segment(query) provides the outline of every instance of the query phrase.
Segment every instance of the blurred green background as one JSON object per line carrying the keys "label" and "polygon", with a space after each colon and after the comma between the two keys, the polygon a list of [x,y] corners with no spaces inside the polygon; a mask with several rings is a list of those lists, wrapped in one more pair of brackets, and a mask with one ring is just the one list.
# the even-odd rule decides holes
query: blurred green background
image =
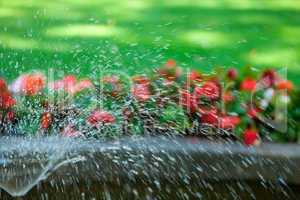
{"label": "blurred green background", "polygon": [[169,58],[173,58],[182,66],[200,69],[208,72],[213,66],[234,66],[240,68],[246,65],[250,65],[256,68],[275,67],[279,68],[288,67],[288,77],[299,84],[300,66],[300,0],[150,0],[8,0],[0,0],[0,75],[10,80],[14,78],[19,74],[34,69],[56,69],[82,76],[93,75],[98,76],[101,70],[115,70],[126,73],[139,73],[160,65]]}

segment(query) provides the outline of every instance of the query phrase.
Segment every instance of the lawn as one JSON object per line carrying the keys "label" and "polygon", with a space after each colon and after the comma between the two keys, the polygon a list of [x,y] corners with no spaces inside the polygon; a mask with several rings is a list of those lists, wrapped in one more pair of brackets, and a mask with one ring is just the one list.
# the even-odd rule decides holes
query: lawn
{"label": "lawn", "polygon": [[213,66],[234,66],[239,68],[250,65],[256,68],[274,67],[278,68],[287,67],[289,78],[299,84],[300,66],[300,1],[296,0],[170,0],[163,1],[153,0],[46,0],[1,0],[0,5],[0,75],[10,80],[14,78],[19,74],[34,69],[41,69],[47,73],[49,69],[54,69],[83,76],[93,76],[98,77],[103,70],[109,70],[127,73],[142,73],[159,65],[169,58],[174,58],[181,66],[201,69],[208,72]]}

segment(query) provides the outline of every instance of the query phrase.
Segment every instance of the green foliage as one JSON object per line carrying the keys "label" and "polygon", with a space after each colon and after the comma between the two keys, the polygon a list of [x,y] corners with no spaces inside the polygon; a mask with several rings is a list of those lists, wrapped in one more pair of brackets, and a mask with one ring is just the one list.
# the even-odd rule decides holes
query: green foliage
{"label": "green foliage", "polygon": [[58,0],[47,1],[33,0],[29,2],[23,0],[1,1],[0,32],[0,60],[0,75],[12,80],[21,73],[36,69],[47,70],[51,68],[70,74],[84,76],[105,71],[120,71],[131,75],[137,73],[147,73],[160,63],[169,58],[174,58],[185,68],[201,69],[207,72],[211,71],[212,67],[223,65],[227,68],[231,66],[242,67],[246,65],[260,69],[267,67],[276,67],[289,66],[288,77],[298,83],[300,73],[298,63],[300,63],[298,39],[300,22],[298,18],[300,7],[299,1],[289,0],[282,1],[258,0],[229,1],[217,0],[205,1],[201,0],[189,1],[175,0],[164,2],[154,0],[132,1],[104,0],[99,1],[91,0],[73,0],[62,3]]}
{"label": "green foliage", "polygon": [[177,131],[182,132],[186,131],[184,130],[191,127],[190,126],[182,107],[177,106],[176,104],[171,105],[173,104],[166,106],[167,107],[163,109],[159,119],[161,123],[167,127],[174,127]]}

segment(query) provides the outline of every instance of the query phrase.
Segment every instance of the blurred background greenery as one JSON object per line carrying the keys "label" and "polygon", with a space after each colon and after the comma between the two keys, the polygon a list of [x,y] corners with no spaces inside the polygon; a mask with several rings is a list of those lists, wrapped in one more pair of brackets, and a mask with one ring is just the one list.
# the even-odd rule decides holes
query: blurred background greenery
{"label": "blurred background greenery", "polygon": [[299,84],[300,65],[300,1],[296,0],[136,0],[9,0],[0,0],[0,75],[10,80],[14,78],[19,74],[34,69],[41,69],[46,70],[52,68],[83,76],[91,74],[98,76],[98,72],[105,69],[128,73],[139,73],[160,65],[169,58],[175,59],[181,66],[195,68],[208,72],[214,66],[236,67],[240,68],[246,65],[250,65],[256,68],[276,67],[277,68],[288,67],[288,77]]}

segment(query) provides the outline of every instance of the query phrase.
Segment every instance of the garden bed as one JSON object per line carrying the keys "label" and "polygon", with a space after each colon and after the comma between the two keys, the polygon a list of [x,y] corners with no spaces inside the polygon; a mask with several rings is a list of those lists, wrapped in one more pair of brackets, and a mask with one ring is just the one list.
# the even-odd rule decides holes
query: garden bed
{"label": "garden bed", "polygon": [[[105,199],[126,197],[131,198],[196,198],[219,199],[240,197],[244,199],[258,198],[273,199],[283,195],[287,198],[296,198],[300,183],[300,172],[298,168],[300,160],[298,142],[300,138],[299,129],[300,110],[298,105],[300,98],[298,89],[280,73],[272,69],[259,73],[249,68],[240,73],[233,68],[228,70],[221,68],[213,70],[209,75],[193,70],[183,71],[172,59],[152,73],[132,76],[108,73],[94,79],[78,79],[71,74],[54,81],[41,72],[32,72],[22,75],[10,84],[0,78],[0,133],[7,136],[0,139],[0,187],[13,196],[25,196],[30,200],[38,197],[60,199],[88,199],[101,197]],[[6,193],[2,193],[4,199],[10,198]]]}
{"label": "garden bed", "polygon": [[22,75],[9,85],[4,79],[0,79],[0,133],[6,135],[50,135],[57,134],[69,137],[77,137],[94,138],[151,135],[170,135],[195,136],[208,138],[225,139],[230,138],[234,141],[240,141],[248,145],[257,145],[264,142],[297,143],[300,139],[299,123],[300,119],[300,109],[298,105],[300,101],[300,92],[286,77],[273,69],[268,69],[261,73],[246,67],[242,73],[233,68],[228,70],[217,68],[208,75],[195,70],[182,70],[173,60],[169,60],[162,67],[155,69],[153,73],[141,74],[134,76],[105,72],[99,77],[91,79],[78,79],[73,75],[67,75],[58,80],[53,80],[54,74],[47,74],[48,78],[42,72],[33,72]]}

